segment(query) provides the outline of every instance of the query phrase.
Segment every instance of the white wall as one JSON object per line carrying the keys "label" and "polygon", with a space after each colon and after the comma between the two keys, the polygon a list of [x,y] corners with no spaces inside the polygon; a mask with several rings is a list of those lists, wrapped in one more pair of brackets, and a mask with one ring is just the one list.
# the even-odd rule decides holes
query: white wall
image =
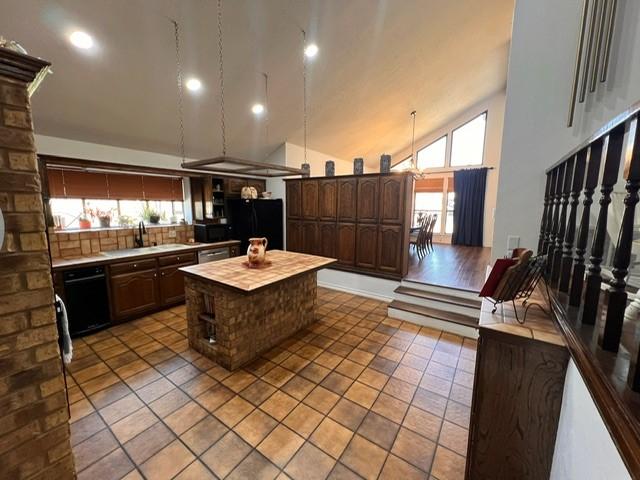
{"label": "white wall", "polygon": [[580,479],[585,480],[622,480],[631,478],[593,402],[585,384],[575,364],[571,358],[568,367],[565,382],[562,403],[552,467],[550,478],[554,480]]}
{"label": "white wall", "polygon": [[571,84],[573,75],[582,0],[518,0],[516,4],[507,83],[507,96],[494,235],[493,258],[506,254],[507,235],[511,234],[521,236],[520,246],[536,247],[544,192],[544,170],[588,138],[603,125],[640,99],[640,34],[640,2],[632,0],[619,0],[609,77],[606,85],[598,84],[597,93],[588,96],[585,104],[578,105],[573,128],[566,127]]}
{"label": "white wall", "polygon": [[[451,142],[451,131],[486,111],[488,112],[485,139],[483,166],[494,168],[487,173],[484,214],[483,237],[483,245],[490,248],[493,243],[494,221],[494,214],[496,205],[504,120],[505,102],[505,91],[503,90],[479,102],[453,119],[415,142],[416,151],[430,144],[444,135],[449,135],[446,153],[446,165],[450,164]],[[393,154],[392,163],[396,163],[411,155],[411,147],[409,145],[403,149]],[[452,170],[451,166],[440,169],[433,169],[434,177],[439,170]],[[450,239],[450,235],[445,237]]]}

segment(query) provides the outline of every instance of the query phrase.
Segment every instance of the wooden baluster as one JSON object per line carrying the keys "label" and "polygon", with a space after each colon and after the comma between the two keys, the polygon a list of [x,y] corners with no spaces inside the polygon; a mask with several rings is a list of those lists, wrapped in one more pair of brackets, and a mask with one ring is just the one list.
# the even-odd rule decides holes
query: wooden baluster
{"label": "wooden baluster", "polygon": [[599,138],[592,143],[589,149],[589,157],[584,190],[583,208],[576,245],[574,265],[572,274],[569,304],[572,306],[579,306],[581,302],[585,270],[585,262],[584,257],[586,250],[588,241],[590,222],[590,208],[593,202],[593,196],[597,185],[600,166],[602,159],[603,139]]}
{"label": "wooden baluster", "polygon": [[552,242],[552,233],[554,212],[555,188],[556,190],[557,179],[559,171],[559,167],[555,167],[552,171],[551,181],[549,189],[549,193],[548,208],[545,229],[545,236],[543,244],[542,254],[547,254],[550,246]]}
{"label": "wooden baluster", "polygon": [[546,174],[545,195],[544,200],[544,205],[540,229],[539,239],[537,252],[541,255],[544,251],[543,249],[547,233],[548,219],[551,191],[551,186],[553,171],[548,171]]}
{"label": "wooden baluster", "polygon": [[554,190],[553,209],[553,216],[550,236],[549,238],[549,242],[546,253],[547,257],[547,273],[551,272],[553,258],[555,249],[557,234],[559,226],[560,205],[562,188],[566,167],[566,161],[558,167],[558,172],[556,178],[556,182]]}
{"label": "wooden baluster", "polygon": [[597,314],[602,279],[600,265],[602,261],[607,230],[608,209],[611,202],[611,193],[617,180],[623,145],[625,128],[623,124],[613,129],[607,138],[606,149],[604,156],[605,160],[601,188],[601,197],[599,201],[600,208],[594,234],[590,258],[590,264],[587,275],[582,316],[582,323],[594,325]]}
{"label": "wooden baluster", "polygon": [[566,228],[567,207],[569,202],[569,198],[575,162],[575,156],[568,159],[565,163],[565,171],[561,194],[561,207],[558,228],[556,232],[554,253],[552,259],[551,282],[552,286],[557,286],[560,274],[560,270],[562,254],[562,249]]}
{"label": "wooden baluster", "polygon": [[613,277],[609,282],[609,298],[604,329],[600,341],[600,345],[605,351],[617,352],[621,337],[627,298],[625,277],[627,276],[630,262],[633,241],[635,210],[636,205],[640,200],[638,193],[640,189],[640,134],[635,127],[631,156],[626,156],[624,168],[625,188],[627,193],[624,200],[625,206],[616,247],[612,273]]}
{"label": "wooden baluster", "polygon": [[573,245],[575,237],[577,210],[581,190],[583,186],[587,153],[588,149],[584,147],[576,156],[575,164],[570,194],[569,207],[569,216],[567,222],[563,246],[563,253],[561,261],[559,284],[558,285],[559,291],[567,293],[569,289],[573,259]]}

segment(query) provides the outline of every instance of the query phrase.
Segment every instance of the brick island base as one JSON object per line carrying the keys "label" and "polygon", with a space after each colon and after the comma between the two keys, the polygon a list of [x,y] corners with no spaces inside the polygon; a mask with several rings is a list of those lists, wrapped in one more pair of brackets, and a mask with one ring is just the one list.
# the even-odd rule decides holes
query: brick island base
{"label": "brick island base", "polygon": [[[314,322],[317,290],[317,271],[311,271],[264,287],[252,292],[242,292],[190,276],[185,276],[185,286],[188,327],[188,338],[190,347],[229,370],[235,370],[249,363],[261,354],[299,330]],[[216,334],[216,343],[210,343],[207,326],[209,316],[213,317]]]}

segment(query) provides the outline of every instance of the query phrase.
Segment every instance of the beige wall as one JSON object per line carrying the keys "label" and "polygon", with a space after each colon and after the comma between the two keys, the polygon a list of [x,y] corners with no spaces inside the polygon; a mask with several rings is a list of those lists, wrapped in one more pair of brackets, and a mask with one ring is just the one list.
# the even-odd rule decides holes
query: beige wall
{"label": "beige wall", "polygon": [[[505,91],[500,91],[463,112],[455,118],[415,142],[416,151],[428,145],[446,134],[450,135],[452,130],[485,111],[488,111],[484,156],[484,166],[494,168],[487,173],[487,183],[485,201],[484,224],[483,228],[484,234],[483,244],[487,247],[493,246],[494,217],[496,205],[504,119],[505,99]],[[392,165],[411,155],[411,147],[409,145],[392,155]],[[446,154],[446,165],[450,161],[451,143],[449,137]],[[451,170],[450,166],[442,169],[433,169],[434,175],[438,175],[439,171]]]}

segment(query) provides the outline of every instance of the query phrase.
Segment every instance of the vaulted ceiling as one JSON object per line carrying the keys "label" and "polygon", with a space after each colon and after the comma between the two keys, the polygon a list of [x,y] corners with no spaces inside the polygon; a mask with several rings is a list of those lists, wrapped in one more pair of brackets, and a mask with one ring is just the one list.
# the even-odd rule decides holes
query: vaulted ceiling
{"label": "vaulted ceiling", "polygon": [[[321,51],[308,65],[308,147],[346,160],[360,155],[372,163],[382,152],[395,153],[409,142],[411,109],[419,111],[416,136],[424,135],[480,100],[504,88],[514,0],[223,0],[225,95],[228,155],[261,161],[283,141],[303,144],[302,28]],[[173,27],[167,18],[174,18],[181,24],[182,62],[185,76],[198,76],[205,86],[198,94],[184,93],[184,119],[187,157],[205,158],[219,155],[221,149],[216,12],[216,0],[3,0],[0,35],[17,41],[33,55],[52,61],[54,74],[47,78],[32,100],[36,133],[168,154],[179,153],[175,50]],[[67,34],[77,29],[89,32],[97,44],[90,52],[78,50],[69,44]],[[255,101],[265,102],[263,71],[268,74],[268,118],[255,119],[249,108]]]}

